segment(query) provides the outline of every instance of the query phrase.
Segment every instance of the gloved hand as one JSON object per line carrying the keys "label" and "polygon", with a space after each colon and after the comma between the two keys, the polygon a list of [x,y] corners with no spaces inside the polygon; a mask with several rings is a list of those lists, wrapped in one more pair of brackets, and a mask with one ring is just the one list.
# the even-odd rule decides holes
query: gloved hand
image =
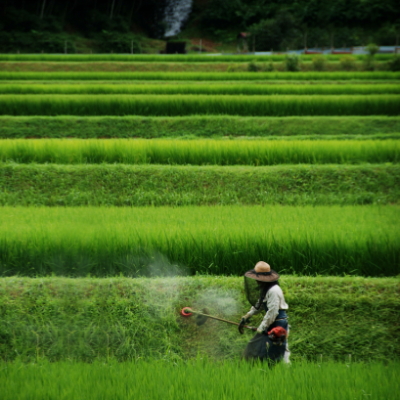
{"label": "gloved hand", "polygon": [[249,324],[250,319],[245,317],[246,316],[242,317],[238,327],[239,333],[242,334],[244,333],[244,327],[248,322]]}

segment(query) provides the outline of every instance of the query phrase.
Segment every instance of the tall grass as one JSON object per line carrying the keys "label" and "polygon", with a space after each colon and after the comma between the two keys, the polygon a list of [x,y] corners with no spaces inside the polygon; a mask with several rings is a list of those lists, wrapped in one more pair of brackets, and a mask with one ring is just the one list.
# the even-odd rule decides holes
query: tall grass
{"label": "tall grass", "polygon": [[232,82],[221,83],[217,82],[184,83],[174,82],[161,84],[141,83],[144,81],[138,81],[142,84],[120,84],[116,83],[112,84],[108,83],[104,84],[93,83],[89,84],[85,82],[48,84],[41,84],[40,81],[36,83],[0,84],[0,94],[183,94],[236,95],[240,94],[249,95],[267,95],[284,94],[307,95],[327,95],[382,94],[400,94],[400,85],[392,84],[342,84],[338,85],[332,84],[286,84],[282,85],[253,83],[239,84]]}
{"label": "tall grass", "polygon": [[155,139],[151,140],[141,139],[113,139],[109,140],[89,139],[46,139],[40,140],[18,139],[12,140],[0,140],[0,161],[7,162],[11,161],[21,163],[53,163],[66,164],[99,163],[153,164],[232,165],[256,165],[295,164],[301,163],[310,164],[330,164],[398,162],[400,161],[400,142],[396,140],[331,141],[317,140],[310,141],[304,140],[276,141],[254,140],[244,140],[226,141],[206,139],[194,140],[181,140]]}
{"label": "tall grass", "polygon": [[[15,277],[0,278],[1,308],[0,306],[2,345],[0,349],[0,359],[10,362],[17,360],[25,362],[55,361],[113,361],[166,360],[171,362],[192,359],[200,354],[216,361],[239,359],[248,340],[253,334],[247,330],[246,335],[239,335],[236,327],[216,321],[210,320],[200,327],[191,319],[182,318],[179,313],[182,308],[190,306],[198,310],[208,307],[210,314],[237,322],[250,306],[243,292],[243,277],[214,276],[142,278],[131,279],[122,277],[104,278],[65,278],[59,277],[27,278]],[[356,362],[385,361],[398,359],[400,355],[400,343],[393,340],[400,315],[399,278],[323,277],[302,277],[283,274],[279,281],[289,305],[291,360],[294,364],[300,361],[325,361]],[[259,314],[250,321],[257,326],[263,317]],[[337,326],[346,326],[338,331]]]}
{"label": "tall grass", "polygon": [[162,80],[166,81],[170,80],[177,81],[223,81],[252,80],[256,81],[263,80],[343,80],[400,80],[400,72],[394,72],[381,71],[373,72],[261,72],[257,73],[249,72],[97,72],[82,71],[76,72],[14,72],[0,71],[0,80],[106,80],[111,80],[115,81],[122,80],[126,81],[133,80]]}
{"label": "tall grass", "polygon": [[0,114],[5,115],[133,115],[175,116],[201,114],[209,114],[216,115],[223,114],[249,116],[275,116],[310,115],[400,115],[400,96],[394,95],[351,95],[341,96],[339,102],[336,96],[322,95],[309,95],[245,96],[241,95],[231,96],[207,95],[39,95],[0,95]]}
{"label": "tall grass", "polygon": [[140,208],[126,209],[104,208],[3,208],[0,217],[0,274],[33,276],[53,274],[72,276],[108,276],[122,273],[129,276],[160,274],[168,272],[187,274],[241,274],[244,268],[250,269],[257,260],[265,259],[285,273],[308,275],[322,274],[334,275],[355,274],[367,276],[397,275],[400,261],[399,232],[398,227],[399,207],[293,207],[226,207],[211,208],[199,207],[176,208]]}
{"label": "tall grass", "polygon": [[266,365],[254,365],[236,362],[214,363],[200,359],[186,363],[139,361],[135,363],[103,363],[87,364],[66,362],[53,364],[49,363],[28,364],[16,363],[1,365],[0,389],[4,400],[13,400],[17,392],[19,400],[31,400],[81,398],[97,400],[108,398],[123,399],[153,400],[162,398],[168,400],[232,399],[261,398],[267,393],[272,393],[275,400],[293,399],[304,400],[312,398],[331,400],[362,399],[368,396],[374,399],[396,400],[400,386],[397,376],[400,365],[396,362],[370,364],[300,363],[289,367],[281,365],[269,370]]}
{"label": "tall grass", "polygon": [[[96,62],[100,61],[119,62],[212,62],[225,62],[246,63],[252,61],[262,62],[277,61],[285,61],[286,54],[260,55],[223,55],[210,53],[202,55],[197,54],[177,55],[134,54],[41,54],[0,54],[0,61],[10,61],[17,62],[30,61],[73,62]],[[325,60],[338,61],[344,56],[342,55],[329,54],[324,56]],[[394,56],[391,54],[376,54],[375,58],[381,60],[390,60]],[[316,55],[303,55],[299,57],[305,61],[311,61]],[[365,56],[360,55],[353,55],[354,59],[362,60]]]}

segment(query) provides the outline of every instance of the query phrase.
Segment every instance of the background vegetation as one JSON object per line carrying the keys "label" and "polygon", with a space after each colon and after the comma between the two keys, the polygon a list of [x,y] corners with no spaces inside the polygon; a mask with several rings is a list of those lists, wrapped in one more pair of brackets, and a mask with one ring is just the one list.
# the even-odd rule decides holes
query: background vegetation
{"label": "background vegetation", "polygon": [[[365,45],[372,42],[382,45],[399,43],[399,4],[394,0],[377,3],[371,0],[335,1],[335,5],[309,0],[286,1],[246,0],[194,0],[191,12],[186,20],[182,20],[180,39],[193,38],[197,39],[190,49],[199,51],[198,38],[207,38],[222,43],[225,48],[236,50],[236,37],[239,32],[252,33],[246,46],[251,50],[261,51],[282,50],[317,46],[334,47]],[[165,17],[168,0],[88,0],[77,2],[54,0],[38,0],[27,2],[20,0],[4,0],[0,9],[1,32],[0,38],[1,52],[90,52],[128,52],[137,53],[153,49],[161,50],[164,46],[151,43],[148,38],[165,39],[168,28]]]}

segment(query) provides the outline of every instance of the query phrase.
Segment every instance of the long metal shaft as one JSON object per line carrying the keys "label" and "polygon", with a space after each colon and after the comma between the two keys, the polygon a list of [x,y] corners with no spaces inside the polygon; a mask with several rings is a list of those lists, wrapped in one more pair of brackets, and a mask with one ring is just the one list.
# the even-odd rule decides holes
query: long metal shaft
{"label": "long metal shaft", "polygon": [[[208,318],[231,324],[234,325],[238,326],[241,324],[231,321],[227,320],[217,317],[202,313],[197,311],[191,310],[190,309],[190,313],[203,316]],[[256,331],[257,328],[251,326],[245,325],[243,327],[251,330]]]}

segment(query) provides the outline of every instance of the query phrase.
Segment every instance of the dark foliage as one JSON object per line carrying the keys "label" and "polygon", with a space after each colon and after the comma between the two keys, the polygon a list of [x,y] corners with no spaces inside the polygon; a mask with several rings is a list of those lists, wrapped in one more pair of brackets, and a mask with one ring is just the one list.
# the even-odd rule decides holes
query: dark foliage
{"label": "dark foliage", "polygon": [[[252,36],[248,44],[250,49],[261,50],[284,50],[288,47],[303,47],[323,46],[340,47],[366,44],[374,40],[378,45],[393,44],[399,39],[400,13],[400,3],[394,0],[376,2],[372,0],[338,0],[334,2],[323,2],[316,0],[290,0],[283,2],[279,0],[193,0],[193,10],[189,18],[188,24],[193,23],[205,36],[210,35],[221,39],[234,41],[238,32],[251,32]],[[42,44],[38,46],[34,39],[27,43],[34,32],[45,32],[53,34],[70,33],[78,33],[92,39],[104,31],[125,34],[136,32],[155,38],[163,38],[165,30],[164,13],[169,0],[3,0],[0,5],[0,31],[25,33],[27,37],[17,35],[10,39],[3,36],[1,40],[5,41],[2,51],[13,51],[16,42],[21,49],[28,43],[32,51],[61,51],[56,43],[46,47]],[[125,45],[121,45],[123,49],[117,51],[125,51]]]}

